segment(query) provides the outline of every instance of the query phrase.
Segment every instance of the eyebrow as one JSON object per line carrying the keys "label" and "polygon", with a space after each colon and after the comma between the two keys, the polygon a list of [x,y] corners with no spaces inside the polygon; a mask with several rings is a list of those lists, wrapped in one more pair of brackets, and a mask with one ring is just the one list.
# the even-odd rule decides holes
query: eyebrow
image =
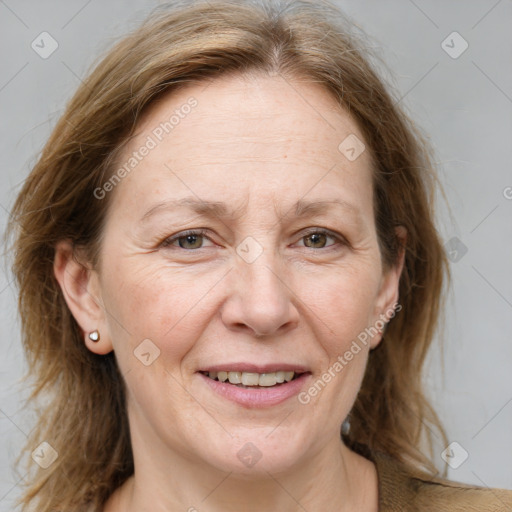
{"label": "eyebrow", "polygon": [[[141,218],[141,222],[145,222],[158,213],[164,211],[170,211],[182,208],[186,208],[203,217],[214,217],[223,219],[228,218],[234,219],[247,210],[245,205],[234,210],[230,210],[226,203],[213,201],[205,201],[192,197],[186,197],[181,199],[164,201],[157,204],[150,208]],[[298,218],[322,214],[337,207],[341,207],[346,210],[359,216],[361,212],[355,206],[345,201],[338,199],[315,201],[307,201],[299,199],[291,208],[294,212],[294,217]],[[285,212],[284,217],[289,217],[288,212]]]}

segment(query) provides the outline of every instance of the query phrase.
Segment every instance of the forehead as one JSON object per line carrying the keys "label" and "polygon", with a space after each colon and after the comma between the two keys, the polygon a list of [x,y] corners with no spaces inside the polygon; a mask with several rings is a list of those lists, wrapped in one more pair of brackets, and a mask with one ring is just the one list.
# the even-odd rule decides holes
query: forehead
{"label": "forehead", "polygon": [[[136,134],[121,156],[119,167],[124,165],[128,170],[115,192],[121,200],[129,199],[135,208],[150,201],[158,202],[173,197],[196,195],[199,199],[214,200],[217,193],[232,198],[236,204],[236,190],[266,193],[272,191],[272,200],[288,191],[295,191],[297,196],[312,192],[323,195],[338,191],[355,196],[367,195],[371,182],[371,158],[365,150],[356,159],[350,160],[343,148],[347,140],[363,142],[363,137],[355,121],[336,102],[325,88],[310,81],[260,75],[228,75],[208,81],[186,86],[162,96],[150,106],[137,126]],[[133,167],[126,165],[131,158]]]}

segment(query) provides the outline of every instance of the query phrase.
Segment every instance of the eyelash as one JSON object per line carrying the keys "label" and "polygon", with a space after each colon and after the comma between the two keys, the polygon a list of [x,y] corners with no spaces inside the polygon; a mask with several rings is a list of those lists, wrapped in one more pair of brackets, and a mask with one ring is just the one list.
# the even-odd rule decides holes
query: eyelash
{"label": "eyelash", "polygon": [[[304,235],[300,238],[302,239],[313,234],[322,234],[334,239],[337,242],[329,246],[317,249],[309,247],[304,247],[305,249],[309,249],[317,251],[320,250],[328,250],[338,245],[345,246],[349,245],[345,238],[332,232],[332,231],[322,228],[311,228],[304,233]],[[192,230],[188,230],[167,238],[160,244],[160,247],[165,248],[173,248],[172,244],[180,239],[185,238],[188,236],[199,236],[204,237],[211,241],[211,239],[207,236],[208,230],[204,229],[196,229]],[[191,252],[198,251],[205,248],[201,247],[196,249],[186,249],[179,247],[174,247],[175,249],[179,249]]]}

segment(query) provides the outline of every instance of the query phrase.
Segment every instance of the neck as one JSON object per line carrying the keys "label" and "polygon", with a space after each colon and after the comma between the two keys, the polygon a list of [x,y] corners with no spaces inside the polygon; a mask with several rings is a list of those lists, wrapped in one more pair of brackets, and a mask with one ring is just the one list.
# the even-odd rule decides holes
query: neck
{"label": "neck", "polygon": [[256,475],[242,475],[221,471],[189,457],[174,453],[164,458],[160,449],[153,453],[146,449],[134,453],[136,470],[134,475],[111,496],[103,512],[168,512],[179,510],[194,512],[205,510],[212,512],[233,512],[237,511],[258,512],[262,510],[279,510],[285,512],[297,512],[307,510],[332,510],[333,506],[340,512],[358,511],[376,512],[378,508],[377,475],[374,464],[348,449],[339,438],[332,438],[318,453],[283,472],[274,473],[261,467]]}

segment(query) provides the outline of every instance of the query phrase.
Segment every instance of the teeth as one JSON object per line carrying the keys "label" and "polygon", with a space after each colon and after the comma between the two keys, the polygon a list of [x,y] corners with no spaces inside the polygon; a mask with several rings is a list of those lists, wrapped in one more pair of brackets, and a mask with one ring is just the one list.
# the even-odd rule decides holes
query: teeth
{"label": "teeth", "polygon": [[276,382],[279,383],[283,383],[285,380],[285,372],[283,371],[280,371],[276,372]]}
{"label": "teeth", "polygon": [[242,383],[242,372],[228,372],[228,379],[230,383],[234,384],[238,384]]}
{"label": "teeth", "polygon": [[284,372],[284,378],[286,382],[288,382],[292,380],[294,375],[294,372],[292,371],[290,372]]}
{"label": "teeth", "polygon": [[259,386],[263,386],[265,387],[270,386],[274,386],[277,382],[277,378],[276,373],[268,373],[266,374],[261,374],[259,377]]}
{"label": "teeth", "polygon": [[229,381],[232,384],[241,384],[244,386],[255,386],[268,387],[286,382],[290,382],[293,378],[295,374],[293,371],[280,371],[260,374],[251,372],[218,371],[220,372],[208,372],[208,376],[213,379],[217,379],[221,382]]}
{"label": "teeth", "polygon": [[258,386],[259,384],[259,374],[256,373],[242,372],[242,384],[248,386]]}

